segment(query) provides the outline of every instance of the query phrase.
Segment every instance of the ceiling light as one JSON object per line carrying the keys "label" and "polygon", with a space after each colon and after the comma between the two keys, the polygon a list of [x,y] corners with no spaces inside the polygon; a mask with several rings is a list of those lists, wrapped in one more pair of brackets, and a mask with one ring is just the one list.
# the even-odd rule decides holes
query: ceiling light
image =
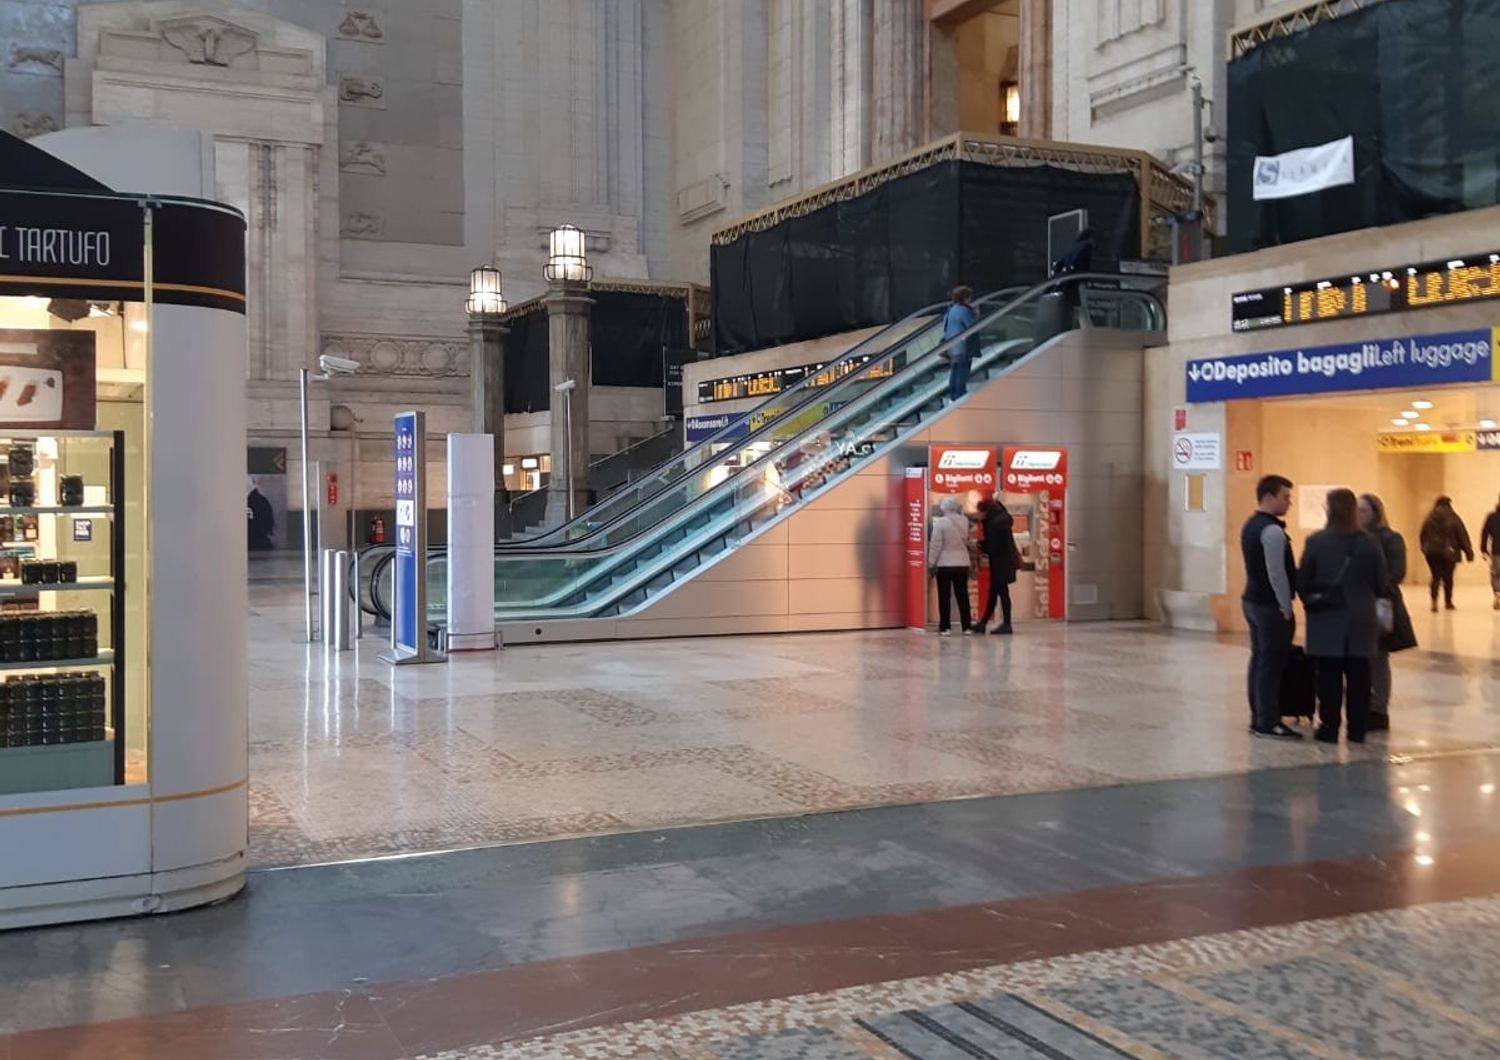
{"label": "ceiling light", "polygon": [[1419,422],[1415,424],[1415,430],[1422,432],[1426,432],[1432,429],[1429,424]]}
{"label": "ceiling light", "polygon": [[1479,428],[1485,430],[1496,430],[1497,424],[1495,420],[1486,418],[1479,421]]}
{"label": "ceiling light", "polygon": [[1415,857],[1416,864],[1426,867],[1434,864],[1434,860],[1432,856],[1424,854],[1420,854]]}
{"label": "ceiling light", "polygon": [[1494,794],[1496,787],[1494,783],[1485,783],[1480,786],[1480,793],[1487,795]]}
{"label": "ceiling light", "polygon": [[1420,410],[1426,410],[1431,409],[1434,407],[1432,402],[1427,400],[1417,400],[1412,402],[1412,408]]}
{"label": "ceiling light", "polygon": [[1401,412],[1401,416],[1409,420],[1413,420],[1419,418],[1417,411],[1413,409],[1408,409]]}
{"label": "ceiling light", "polygon": [[1408,418],[1402,417],[1397,417],[1392,420],[1392,425],[1399,427],[1405,427],[1409,425],[1410,421]]}

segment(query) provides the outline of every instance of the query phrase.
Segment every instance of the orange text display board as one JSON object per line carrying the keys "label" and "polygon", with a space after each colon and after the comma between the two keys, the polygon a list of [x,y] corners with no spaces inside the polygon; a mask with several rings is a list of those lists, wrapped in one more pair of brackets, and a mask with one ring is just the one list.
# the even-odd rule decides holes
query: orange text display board
{"label": "orange text display board", "polygon": [[1002,492],[1009,494],[1035,495],[1036,503],[1031,548],[1036,577],[1035,586],[1038,614],[1053,619],[1065,619],[1067,610],[1066,545],[1066,496],[1068,473],[1067,450],[1058,448],[1022,447],[1004,448]]}
{"label": "orange text display board", "polygon": [[927,515],[927,468],[907,467],[903,483],[903,587],[905,623],[908,628],[924,629],[927,621],[927,573],[926,569]]}

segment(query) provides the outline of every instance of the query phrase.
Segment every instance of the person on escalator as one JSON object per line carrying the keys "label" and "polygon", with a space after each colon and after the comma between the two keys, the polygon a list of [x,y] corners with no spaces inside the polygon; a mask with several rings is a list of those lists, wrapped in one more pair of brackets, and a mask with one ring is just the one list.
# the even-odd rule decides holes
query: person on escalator
{"label": "person on escalator", "polygon": [[[1050,278],[1058,278],[1092,271],[1092,257],[1094,246],[1094,230],[1090,227],[1084,227],[1059,259],[1051,265]],[[1072,327],[1081,303],[1078,281],[1061,285],[1060,291],[1065,309],[1064,327]]]}
{"label": "person on escalator", "polygon": [[[974,357],[978,348],[977,336],[971,336],[961,343],[950,348],[942,356],[949,365],[949,382],[947,395],[949,403],[955,403],[966,394],[969,375]],[[973,304],[973,293],[971,287],[960,285],[952,290],[952,303],[945,314],[942,339],[946,343],[972,328],[977,322],[977,314]]]}

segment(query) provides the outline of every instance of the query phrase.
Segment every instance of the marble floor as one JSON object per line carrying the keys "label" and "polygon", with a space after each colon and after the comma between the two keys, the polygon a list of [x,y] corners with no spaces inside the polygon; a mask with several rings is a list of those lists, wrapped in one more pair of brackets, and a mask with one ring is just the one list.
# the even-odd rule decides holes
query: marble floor
{"label": "marble floor", "polygon": [[1066,1060],[1272,1058],[1500,1058],[1500,967],[1500,897],[1493,896],[990,967],[942,976],[916,978],[546,1037],[537,1040],[426,1054],[425,1060],[547,1060],[612,1057],[664,1060],[813,1060],[1062,1058]]}
{"label": "marble floor", "polygon": [[252,586],[251,841],[254,865],[281,866],[866,807],[1068,790],[1309,765],[1432,756],[1500,745],[1500,690],[1484,644],[1500,623],[1489,611],[1417,617],[1424,642],[1438,649],[1399,656],[1394,730],[1359,747],[1253,741],[1245,729],[1243,643],[1191,635],[1170,635],[1149,624],[1023,625],[1015,638],[941,638],[905,631],[534,646],[455,658],[446,665],[392,669],[374,659],[381,644],[369,636],[356,652],[331,655],[300,642],[301,612],[286,587]]}
{"label": "marble floor", "polygon": [[1495,1056],[1500,1030],[1500,816],[1495,809],[1500,752],[1469,752],[1398,762],[1383,760],[722,824],[253,873],[240,900],[175,915],[0,934],[0,1060],[569,1060],[586,1057],[728,1060],[1249,1057],[1430,1060]]}

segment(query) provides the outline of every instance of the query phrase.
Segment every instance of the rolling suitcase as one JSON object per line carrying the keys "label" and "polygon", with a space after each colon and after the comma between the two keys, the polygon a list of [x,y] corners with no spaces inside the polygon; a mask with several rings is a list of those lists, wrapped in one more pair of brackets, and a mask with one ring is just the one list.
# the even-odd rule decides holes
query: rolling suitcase
{"label": "rolling suitcase", "polygon": [[1316,699],[1314,665],[1302,647],[1294,645],[1291,649],[1280,685],[1280,712],[1283,718],[1306,718],[1310,723],[1316,716]]}

